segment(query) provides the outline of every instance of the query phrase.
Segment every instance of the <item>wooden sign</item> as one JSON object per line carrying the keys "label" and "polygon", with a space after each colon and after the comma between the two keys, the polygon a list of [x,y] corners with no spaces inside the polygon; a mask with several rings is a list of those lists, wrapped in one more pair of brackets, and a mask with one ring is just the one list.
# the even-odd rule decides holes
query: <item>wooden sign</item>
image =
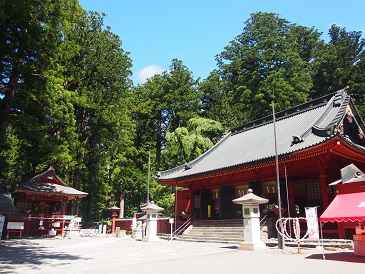
{"label": "wooden sign", "polygon": [[8,231],[9,229],[18,230],[24,230],[24,222],[8,222],[7,227]]}

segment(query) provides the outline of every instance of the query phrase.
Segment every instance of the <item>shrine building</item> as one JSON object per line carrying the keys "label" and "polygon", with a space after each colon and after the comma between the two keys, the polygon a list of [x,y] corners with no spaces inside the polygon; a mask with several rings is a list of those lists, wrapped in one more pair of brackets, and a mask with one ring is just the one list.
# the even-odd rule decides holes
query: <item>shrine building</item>
{"label": "shrine building", "polygon": [[[276,190],[280,189],[281,204],[283,216],[305,216],[305,207],[317,207],[318,217],[324,211],[336,195],[336,185],[330,184],[341,178],[340,169],[350,164],[354,164],[361,170],[365,170],[365,142],[364,138],[365,126],[349,94],[344,89],[275,114],[275,123],[272,115],[245,124],[227,131],[218,143],[196,159],[177,167],[163,171],[159,171],[157,175],[158,183],[173,186],[176,190],[175,201],[176,215],[190,220],[219,220],[242,219],[241,206],[234,204],[232,200],[242,196],[250,189],[257,195],[270,200],[268,204],[260,205],[261,219],[277,218],[278,195]],[[337,237],[348,238],[352,236],[355,224],[350,224],[339,227],[336,223],[328,223],[323,228],[324,237]],[[280,186],[277,188],[276,156],[278,160]],[[268,229],[275,230],[274,226]]]}
{"label": "shrine building", "polygon": [[[20,232],[20,235],[29,236],[51,236],[62,235],[65,228],[78,219],[78,212],[80,199],[86,197],[88,193],[83,192],[69,186],[58,177],[53,167],[50,167],[49,169],[35,176],[26,182],[16,186],[12,194],[14,199],[14,203],[17,213],[6,215],[5,229],[9,238],[9,231]],[[7,226],[8,223],[12,224],[12,227]]]}

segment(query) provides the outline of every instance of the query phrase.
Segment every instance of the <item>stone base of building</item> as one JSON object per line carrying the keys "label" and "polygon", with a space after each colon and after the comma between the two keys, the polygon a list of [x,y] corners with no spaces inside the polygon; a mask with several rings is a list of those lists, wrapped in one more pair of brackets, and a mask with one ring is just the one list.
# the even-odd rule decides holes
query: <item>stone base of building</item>
{"label": "stone base of building", "polygon": [[241,242],[239,246],[238,247],[239,250],[250,250],[252,251],[266,249],[267,247],[264,242],[255,242],[257,243],[249,242]]}
{"label": "stone base of building", "polygon": [[143,242],[156,241],[160,241],[161,239],[157,236],[152,236],[154,237],[149,236],[145,236],[140,240]]}

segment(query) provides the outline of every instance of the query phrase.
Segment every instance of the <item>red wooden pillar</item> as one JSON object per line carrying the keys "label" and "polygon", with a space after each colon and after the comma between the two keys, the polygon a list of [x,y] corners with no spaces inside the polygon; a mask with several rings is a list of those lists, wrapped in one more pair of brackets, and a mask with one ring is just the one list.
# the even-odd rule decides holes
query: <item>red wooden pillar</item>
{"label": "red wooden pillar", "polygon": [[189,184],[189,200],[190,208],[189,206],[190,212],[190,218],[192,219],[194,215],[194,199],[193,195],[192,184]]}
{"label": "red wooden pillar", "polygon": [[112,217],[112,229],[111,233],[114,234],[115,232],[115,219],[116,215],[113,214]]}
{"label": "red wooden pillar", "polygon": [[65,220],[63,217],[62,221],[61,234],[61,236],[63,236],[65,224]]}
{"label": "red wooden pillar", "polygon": [[119,208],[115,206],[114,206],[110,208],[109,209],[111,213],[112,221],[112,225],[111,232],[112,234],[115,233],[115,220],[116,216],[120,216],[119,215],[120,208]]}
{"label": "red wooden pillar", "polygon": [[320,173],[319,178],[322,201],[322,206],[324,211],[328,206],[329,204],[329,201],[327,191],[327,177],[326,172],[328,165],[329,159],[328,155],[321,155],[318,160],[319,160],[318,163]]}

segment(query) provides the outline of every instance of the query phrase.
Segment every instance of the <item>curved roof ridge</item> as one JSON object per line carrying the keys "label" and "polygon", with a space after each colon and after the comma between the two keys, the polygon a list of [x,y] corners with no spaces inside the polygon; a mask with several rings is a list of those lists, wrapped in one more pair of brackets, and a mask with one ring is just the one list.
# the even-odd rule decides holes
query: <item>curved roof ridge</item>
{"label": "curved roof ridge", "polygon": [[[276,121],[282,120],[302,113],[313,109],[321,107],[329,103],[327,102],[332,99],[334,95],[341,91],[337,91],[339,92],[332,93],[301,104],[288,109],[276,112],[275,115]],[[259,127],[266,124],[272,123],[273,119],[272,115],[268,115],[259,119],[249,122],[237,127],[231,129],[230,131],[235,134],[254,128]]]}
{"label": "curved roof ridge", "polygon": [[42,173],[36,175],[24,183],[25,184],[29,184],[42,181],[52,180],[55,179],[54,182],[55,184],[56,182],[60,185],[67,186],[67,184],[62,181],[57,175],[54,169],[51,165],[47,170]]}
{"label": "curved roof ridge", "polygon": [[339,134],[339,136],[343,141],[352,146],[357,148],[357,149],[361,150],[365,152],[365,147],[358,144],[357,144],[350,139],[350,138],[345,135],[341,134]]}

